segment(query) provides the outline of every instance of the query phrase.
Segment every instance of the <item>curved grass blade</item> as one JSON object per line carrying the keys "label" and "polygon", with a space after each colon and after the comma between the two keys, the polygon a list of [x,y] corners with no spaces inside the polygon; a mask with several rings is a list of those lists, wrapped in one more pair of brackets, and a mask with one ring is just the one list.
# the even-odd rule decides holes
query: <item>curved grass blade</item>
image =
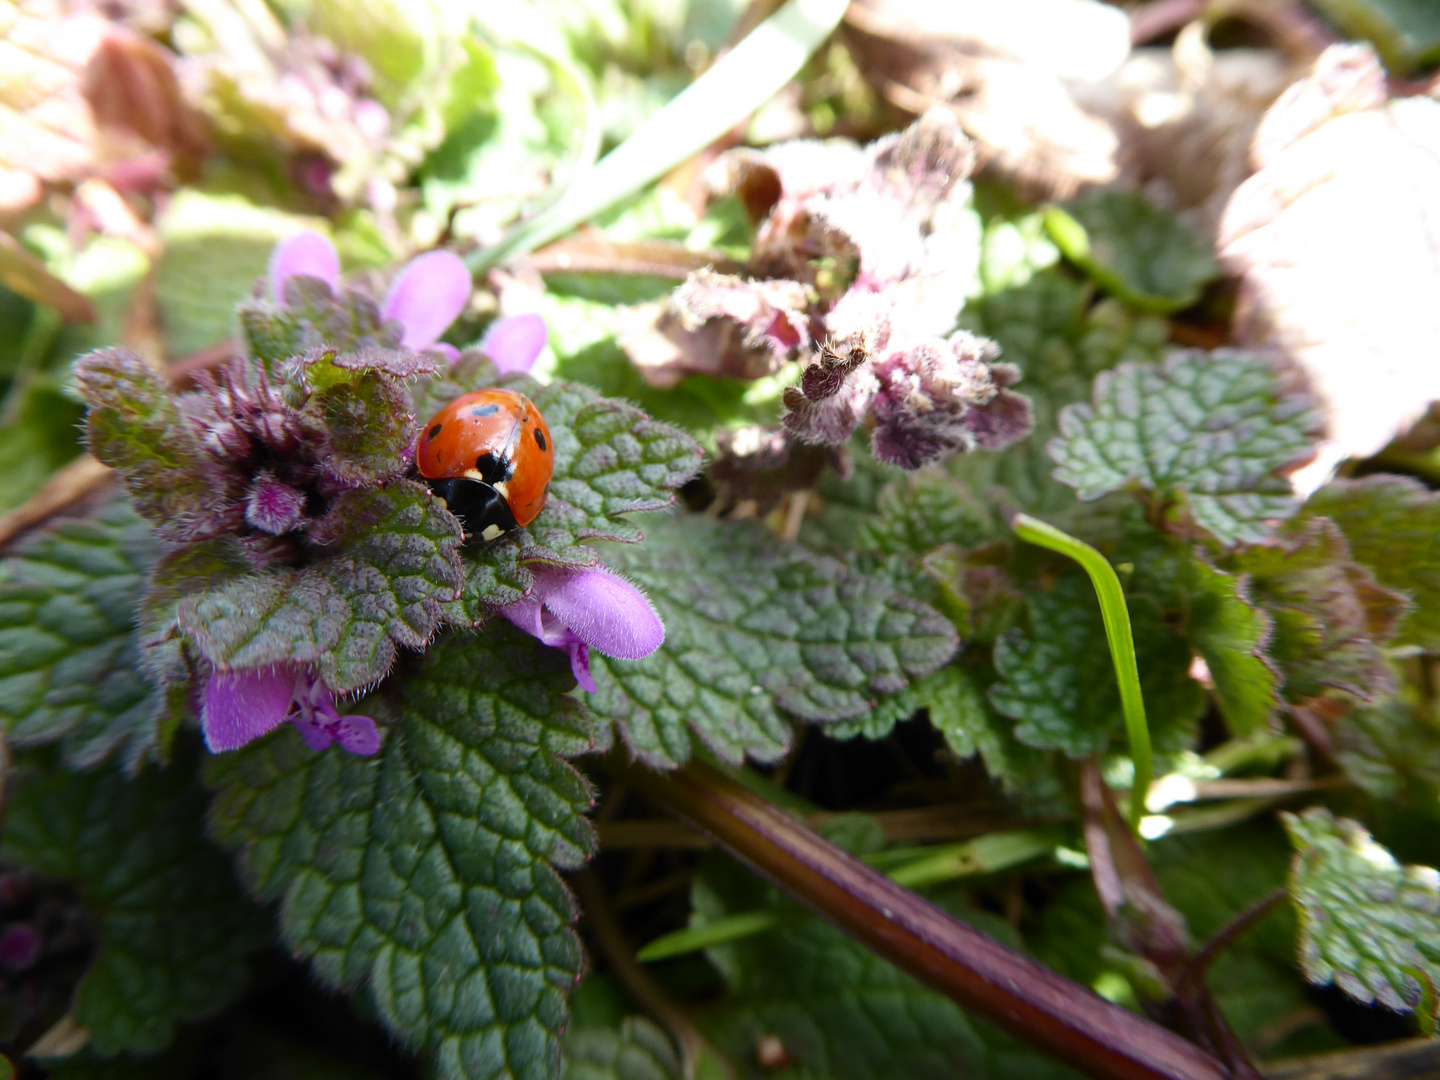
{"label": "curved grass blade", "polygon": [[1129,823],[1137,830],[1145,809],[1145,800],[1153,775],[1153,755],[1139,679],[1129,613],[1118,577],[1108,561],[1095,548],[1049,524],[1025,514],[1017,514],[1011,522],[1014,532],[1023,540],[1053,550],[1077,561],[1090,577],[1099,601],[1118,686],[1134,770],[1134,778],[1129,804]]}

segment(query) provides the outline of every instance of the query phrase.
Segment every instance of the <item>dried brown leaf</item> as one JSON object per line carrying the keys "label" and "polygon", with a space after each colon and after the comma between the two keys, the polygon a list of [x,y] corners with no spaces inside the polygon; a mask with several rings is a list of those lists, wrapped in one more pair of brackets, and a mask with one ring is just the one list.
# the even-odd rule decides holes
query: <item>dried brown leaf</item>
{"label": "dried brown leaf", "polygon": [[1440,394],[1440,367],[1434,363],[1434,342],[1440,338],[1440,116],[1440,101],[1425,97],[1387,100],[1384,71],[1368,46],[1342,45],[1325,50],[1308,76],[1287,90],[1263,119],[1252,150],[1258,170],[1230,199],[1220,226],[1219,251],[1229,268],[1244,278],[1238,330],[1247,343],[1273,346],[1302,374],[1324,410],[1327,431],[1319,460],[1297,478],[1297,485],[1313,489],[1340,459],[1373,454],[1416,421]]}

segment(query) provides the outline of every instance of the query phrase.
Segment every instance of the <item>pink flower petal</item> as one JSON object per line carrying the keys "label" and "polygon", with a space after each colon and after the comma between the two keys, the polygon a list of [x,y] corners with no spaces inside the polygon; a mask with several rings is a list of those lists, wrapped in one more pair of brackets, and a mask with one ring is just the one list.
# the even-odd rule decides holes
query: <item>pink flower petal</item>
{"label": "pink flower petal", "polygon": [[501,373],[528,372],[547,342],[547,329],[542,317],[537,314],[523,314],[495,320],[489,327],[479,347],[496,365]]}
{"label": "pink flower petal", "polygon": [[569,650],[573,674],[580,688],[590,693],[597,693],[597,687],[590,670],[589,651],[587,644],[577,640],[569,646]]}
{"label": "pink flower petal", "polygon": [[627,659],[638,659],[652,653],[664,641],[664,627],[659,615],[642,592],[635,586],[609,571],[599,567],[582,570],[547,567],[532,567],[536,593],[547,610],[581,641],[607,655]]}
{"label": "pink flower petal", "polygon": [[400,320],[405,329],[401,344],[407,348],[419,350],[433,345],[464,308],[471,291],[471,277],[463,262],[451,252],[439,250],[421,255],[406,265],[392,282],[382,309],[383,318]]}
{"label": "pink flower petal", "polygon": [[371,717],[360,715],[345,715],[337,718],[329,727],[335,738],[343,748],[353,754],[367,756],[375,754],[380,746],[380,737],[376,723]]}
{"label": "pink flower petal", "polygon": [[316,752],[322,751],[330,746],[334,739],[324,726],[312,718],[304,716],[292,717],[292,722],[309,749]]}
{"label": "pink flower petal", "polygon": [[302,275],[318,278],[326,282],[333,293],[338,293],[340,268],[338,254],[328,239],[315,231],[302,231],[280,242],[272,252],[268,275],[276,302],[284,303],[284,284],[289,278]]}
{"label": "pink flower petal", "polygon": [[[501,614],[516,626],[540,640],[545,641],[541,604],[533,594],[513,604],[501,608]],[[545,644],[555,644],[550,641]]]}
{"label": "pink flower petal", "polygon": [[203,695],[201,721],[207,747],[214,753],[233,750],[269,732],[285,721],[293,696],[297,673],[294,665],[285,664],[269,669],[256,671],[218,672],[211,676]]}

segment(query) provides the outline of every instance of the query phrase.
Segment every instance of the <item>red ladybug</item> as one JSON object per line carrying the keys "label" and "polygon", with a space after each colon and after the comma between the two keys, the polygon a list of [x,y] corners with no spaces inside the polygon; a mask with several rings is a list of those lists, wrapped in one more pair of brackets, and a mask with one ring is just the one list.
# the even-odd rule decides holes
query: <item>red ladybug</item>
{"label": "red ladybug", "polygon": [[426,425],[417,444],[417,468],[460,521],[466,533],[488,541],[534,520],[545,504],[554,465],[554,449],[547,423],[535,405],[527,397],[511,390],[487,389],[462,395],[443,407]]}

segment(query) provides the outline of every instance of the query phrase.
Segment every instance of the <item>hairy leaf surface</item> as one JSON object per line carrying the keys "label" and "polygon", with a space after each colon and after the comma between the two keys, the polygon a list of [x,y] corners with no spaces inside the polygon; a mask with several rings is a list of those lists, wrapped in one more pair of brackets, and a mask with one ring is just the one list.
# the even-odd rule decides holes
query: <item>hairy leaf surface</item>
{"label": "hairy leaf surface", "polygon": [[1440,876],[1433,867],[1402,866],[1355,821],[1335,817],[1323,808],[1312,808],[1301,815],[1281,814],[1295,849],[1289,888],[1301,919],[1300,963],[1308,980],[1321,985],[1333,982],[1357,1000],[1407,1012],[1415,1009],[1423,994],[1418,974],[1433,988],[1440,983]]}
{"label": "hairy leaf surface", "polygon": [[142,673],[135,630],[137,609],[156,550],[149,527],[122,503],[110,505],[96,520],[60,522],[4,562],[0,575],[0,722],[11,745],[28,746],[60,741],[67,765],[87,769],[117,754],[127,770],[164,756],[173,728],[166,727],[163,699]]}
{"label": "hairy leaf surface", "polygon": [[592,654],[598,688],[592,704],[598,714],[615,723],[634,754],[655,765],[672,766],[689,758],[694,736],[725,760],[775,760],[790,744],[789,718],[820,724],[859,719],[883,696],[899,691],[948,660],[958,644],[953,626],[939,613],[878,580],[847,570],[842,563],[781,541],[763,529],[691,517],[650,523],[648,544],[616,551],[616,565],[648,590],[666,625],[666,640],[659,650],[641,661],[613,660]]}
{"label": "hairy leaf surface", "polygon": [[291,729],[209,762],[206,777],[218,792],[209,823],[218,840],[238,851],[244,879],[260,898],[279,901],[282,937],[291,949],[312,959],[321,978],[337,987],[367,986],[384,1022],[410,1045],[428,1050],[445,1080],[552,1077],[559,1063],[559,1034],[566,1020],[565,995],[581,973],[573,900],[553,867],[578,867],[593,850],[593,833],[582,813],[590,805],[589,785],[562,759],[591,747],[591,730],[583,706],[561,694],[573,683],[565,653],[545,648],[509,626],[496,626],[478,638],[451,636],[387,686],[393,706],[373,694],[365,704],[393,723],[377,756],[363,759],[338,750],[312,753]]}
{"label": "hairy leaf surface", "polygon": [[1060,435],[1048,445],[1056,479],[1074,488],[1081,500],[1091,500],[1133,484],[1165,501],[1185,497],[1196,522],[1226,545],[1264,540],[1298,505],[1278,470],[1309,457],[1314,419],[1306,398],[1283,393],[1267,358],[1230,349],[1206,353],[1190,350],[1173,353],[1161,366],[1127,364],[1096,378],[1092,403],[1068,406],[1060,415]]}
{"label": "hairy leaf surface", "polygon": [[336,546],[327,558],[305,569],[271,569],[230,579],[214,589],[188,597],[179,604],[178,620],[205,659],[222,668],[252,669],[288,661],[315,665],[324,681],[335,691],[357,690],[380,681],[393,665],[397,646],[421,649],[439,628],[442,604],[452,601],[460,587],[459,532],[454,519],[428,490],[408,480],[379,488],[362,489],[342,495],[333,505],[324,529]]}
{"label": "hairy leaf surface", "polygon": [[163,769],[150,769],[133,781],[115,773],[70,774],[56,770],[25,774],[8,798],[5,837],[0,857],[76,882],[82,901],[96,919],[101,949],[77,989],[74,1004],[75,1020],[91,1032],[91,1047],[100,1054],[157,1052],[172,1040],[177,1023],[213,1015],[240,995],[248,979],[246,955],[265,941],[265,914],[243,898],[226,858],[205,840],[202,824],[208,795],[192,778],[194,763],[188,760]]}

